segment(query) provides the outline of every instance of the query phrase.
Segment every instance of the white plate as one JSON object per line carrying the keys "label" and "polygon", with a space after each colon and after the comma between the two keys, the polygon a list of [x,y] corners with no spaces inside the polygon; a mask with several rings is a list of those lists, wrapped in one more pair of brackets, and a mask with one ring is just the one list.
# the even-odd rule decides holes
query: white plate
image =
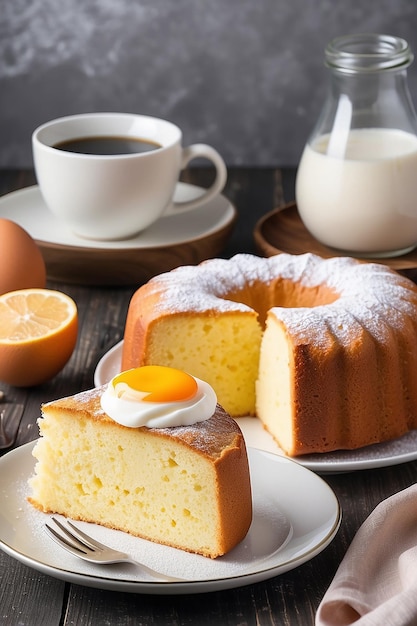
{"label": "white plate", "polygon": [[[188,242],[218,231],[229,224],[234,217],[235,210],[231,203],[221,194],[196,210],[173,216],[168,216],[159,220],[143,232],[131,238],[119,241],[97,241],[81,238],[73,233],[47,209],[38,186],[34,185],[8,194],[0,198],[0,217],[13,220],[29,232],[36,241],[47,244],[101,250],[135,250],[164,247]],[[201,195],[204,190],[197,186],[184,183],[178,183],[175,194],[175,201],[183,201],[193,199]]]}
{"label": "white plate", "polygon": [[86,523],[79,523],[80,527],[101,541],[128,553],[133,557],[164,573],[186,578],[186,582],[165,583],[155,582],[134,565],[95,566],[66,553],[47,536],[42,527],[48,516],[31,506],[26,499],[29,492],[27,481],[33,472],[35,461],[31,453],[34,441],[14,450],[0,459],[0,547],[11,556],[37,570],[63,580],[98,588],[139,593],[168,594],[183,594],[206,592],[243,586],[267,579],[290,570],[309,560],[322,551],[333,539],[340,525],[341,511],[334,493],[322,479],[293,461],[260,450],[248,449],[253,495],[254,513],[252,525],[245,539],[227,555],[214,560],[143,540],[125,533]]}
{"label": "white plate", "polygon": [[[400,438],[384,443],[376,444],[352,451],[337,451],[329,453],[304,455],[296,458],[297,462],[307,468],[321,474],[347,472],[395,465],[417,459],[417,431],[414,430]],[[247,446],[285,456],[285,454],[270,435],[262,426],[258,419],[251,417],[236,419],[244,435]],[[96,387],[108,382],[120,372],[121,366],[122,340],[106,353],[99,362],[95,370],[94,383]]]}

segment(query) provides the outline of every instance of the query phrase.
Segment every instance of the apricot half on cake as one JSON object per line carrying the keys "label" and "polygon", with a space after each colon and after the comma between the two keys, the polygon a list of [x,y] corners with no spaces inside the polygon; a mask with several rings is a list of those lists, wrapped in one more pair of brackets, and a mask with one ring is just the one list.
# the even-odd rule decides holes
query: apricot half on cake
{"label": "apricot half on cake", "polygon": [[120,394],[128,387],[138,392],[143,394],[142,400],[149,402],[169,402],[185,400],[192,398],[196,394],[198,386],[195,378],[184,372],[174,368],[162,366],[144,366],[140,368],[134,368],[121,373],[113,379],[112,383],[117,393],[120,388]]}

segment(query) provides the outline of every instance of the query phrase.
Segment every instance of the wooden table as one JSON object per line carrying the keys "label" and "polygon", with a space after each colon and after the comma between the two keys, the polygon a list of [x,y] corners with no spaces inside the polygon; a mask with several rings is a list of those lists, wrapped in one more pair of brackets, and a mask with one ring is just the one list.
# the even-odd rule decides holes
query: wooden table
{"label": "wooden table", "polygon": [[[326,549],[310,561],[289,572],[264,582],[232,590],[188,596],[152,596],[106,591],[70,584],[37,572],[0,551],[0,623],[6,625],[21,626],[110,625],[231,626],[312,625],[317,607],[358,527],[381,500],[413,484],[417,477],[417,461],[385,468],[324,476],[337,495],[343,511],[343,520],[337,536]],[[48,282],[48,286],[62,290],[74,298],[79,308],[80,320],[79,342],[71,360],[62,372],[49,383],[33,389],[17,389],[0,384],[9,402],[23,403],[24,407],[15,446],[21,445],[38,437],[36,422],[42,402],[92,387],[94,370],[99,358],[122,337],[127,307],[134,288],[100,288]],[[294,171],[290,169],[242,169],[230,169],[225,195],[236,205],[239,216],[235,230],[224,253],[226,257],[240,251],[255,252],[252,234],[255,223],[263,214],[279,205],[292,200],[294,195]],[[0,195],[34,183],[33,172],[2,171],[0,175]],[[185,180],[199,184],[205,177],[205,171],[196,169],[187,173]]]}

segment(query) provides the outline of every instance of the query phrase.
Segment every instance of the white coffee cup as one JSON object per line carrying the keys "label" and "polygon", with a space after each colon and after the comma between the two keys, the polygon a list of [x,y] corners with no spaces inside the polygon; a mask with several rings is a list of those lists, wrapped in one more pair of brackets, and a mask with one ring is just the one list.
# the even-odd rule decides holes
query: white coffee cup
{"label": "white coffee cup", "polygon": [[[40,191],[49,210],[79,236],[99,240],[111,240],[128,238],[145,229],[163,216],[174,215],[200,207],[222,191],[227,179],[227,171],[223,159],[213,147],[205,144],[195,144],[182,148],[182,133],[179,127],[166,120],[141,115],[120,113],[90,113],[59,118],[42,125],[33,132],[32,143],[35,171]],[[181,202],[172,201],[181,170],[194,158],[209,159],[215,165],[216,175],[213,184],[200,196],[193,200]],[[56,146],[79,138],[85,142],[88,138],[111,138],[112,145],[119,140],[153,144],[150,151],[137,153],[99,154],[90,154],[68,151],[68,146]]]}

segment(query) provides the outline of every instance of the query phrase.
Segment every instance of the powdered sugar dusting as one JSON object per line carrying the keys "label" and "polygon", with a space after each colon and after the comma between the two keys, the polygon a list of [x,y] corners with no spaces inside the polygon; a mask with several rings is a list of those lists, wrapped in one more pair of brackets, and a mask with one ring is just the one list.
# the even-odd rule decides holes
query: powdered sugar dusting
{"label": "powdered sugar dusting", "polygon": [[[197,266],[183,266],[154,278],[137,291],[139,297],[150,298],[154,317],[179,313],[207,313],[215,317],[228,312],[258,314],[262,325],[266,310],[256,311],[256,303],[248,295],[252,286],[256,285],[254,300],[259,297],[262,301],[262,284],[266,287],[263,308],[268,301],[269,315],[284,325],[294,341],[311,343],[324,350],[338,342],[345,347],[353,340],[361,341],[365,332],[377,342],[385,342],[392,331],[408,334],[417,316],[417,288],[413,283],[384,265],[373,263],[363,263],[349,257],[337,257],[325,259],[310,253],[295,255],[283,253],[267,258],[246,254],[237,254],[229,260],[221,259],[210,259]],[[307,305],[299,306],[284,302],[274,302],[274,285],[279,285],[281,281],[291,282],[314,293],[326,292],[327,304]]]}
{"label": "powdered sugar dusting", "polygon": [[101,407],[100,400],[102,394],[107,385],[107,384],[80,392],[72,396],[60,398],[59,400],[52,401],[44,404],[42,408],[47,409],[52,405],[57,406],[61,405],[77,407],[82,410],[85,406],[93,416],[97,417],[106,415],[104,411]]}
{"label": "powdered sugar dusting", "polygon": [[[314,314],[309,307],[290,308],[277,306],[273,308],[273,314],[286,323],[292,332],[304,333],[309,326],[309,336],[318,315],[326,317],[346,317],[347,312],[360,321],[362,313],[366,317],[368,330],[378,333],[378,322],[369,325],[368,311],[384,315],[388,324],[400,327],[402,316],[395,313],[395,308],[404,315],[415,316],[417,309],[417,291],[412,282],[380,264],[363,263],[348,257],[338,257],[323,259],[311,253],[292,255],[283,253],[269,258],[263,258],[247,254],[237,254],[229,260],[213,259],[204,262],[197,266],[183,266],[152,279],[146,287],[154,294],[158,294],[157,311],[184,312],[195,312],[214,311],[219,314],[229,311],[247,311],[253,309],[245,304],[228,300],[228,294],[249,288],[255,283],[267,285],[278,278],[298,283],[303,287],[316,288],[324,286],[339,296],[335,302],[315,308]],[[315,325],[317,340],[325,343],[325,329],[321,334]]]}
{"label": "powdered sugar dusting", "polygon": [[[200,451],[214,457],[221,455],[225,445],[231,446],[234,442],[238,443],[236,437],[240,432],[236,424],[236,430],[229,428],[222,428],[224,421],[214,418],[188,426],[181,426],[163,429],[150,429],[159,434],[163,434],[187,444]],[[232,426],[232,420],[228,423]]]}
{"label": "powdered sugar dusting", "polygon": [[[406,317],[416,317],[417,309],[417,290],[412,282],[400,276],[388,268],[379,264],[361,263],[351,258],[339,257],[324,260],[312,254],[307,254],[294,257],[290,255],[279,255],[266,260],[275,263],[276,273],[283,277],[312,288],[324,285],[340,296],[332,303],[312,308],[304,307],[295,308],[273,307],[271,313],[278,319],[283,321],[291,332],[300,338],[311,341],[312,333],[319,344],[325,344],[329,323],[335,336],[343,342],[355,332],[359,332],[358,326],[362,321],[368,332],[377,339],[383,339],[386,334],[382,327],[386,325],[397,330],[405,329]],[[288,257],[283,264],[281,256]]]}

